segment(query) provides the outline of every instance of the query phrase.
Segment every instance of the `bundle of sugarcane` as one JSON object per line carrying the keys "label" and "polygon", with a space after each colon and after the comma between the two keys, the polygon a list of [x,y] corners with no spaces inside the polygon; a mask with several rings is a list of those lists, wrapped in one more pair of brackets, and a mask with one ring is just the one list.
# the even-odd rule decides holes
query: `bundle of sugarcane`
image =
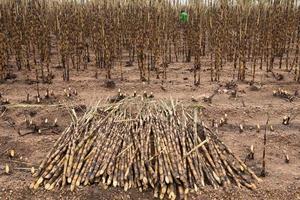
{"label": "bundle of sugarcane", "polygon": [[233,185],[252,189],[256,188],[255,182],[260,180],[218,137],[203,124],[197,121],[197,113],[192,111],[175,101],[156,101],[139,97],[130,97],[113,104],[98,105],[86,112],[82,117],[78,118],[74,110],[72,110],[72,123],[61,135],[39,167],[35,174],[37,180],[30,186],[35,189],[42,185],[48,190],[69,185],[72,191],[77,187],[81,185],[98,184],[106,189],[108,186],[121,187],[126,191],[131,188],[137,188],[141,191],[149,188],[154,189],[154,197],[175,199],[177,197],[185,198],[190,191],[196,191],[203,186],[211,186],[215,188]]}
{"label": "bundle of sugarcane", "polygon": [[278,89],[273,91],[273,96],[282,98],[288,101],[292,102],[294,100],[295,96],[287,91],[280,88]]}

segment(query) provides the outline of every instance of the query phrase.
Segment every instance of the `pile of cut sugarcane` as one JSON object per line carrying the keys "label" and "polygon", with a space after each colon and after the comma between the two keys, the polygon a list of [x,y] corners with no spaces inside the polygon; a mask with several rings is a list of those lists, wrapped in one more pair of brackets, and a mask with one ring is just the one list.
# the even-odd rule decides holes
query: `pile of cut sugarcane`
{"label": "pile of cut sugarcane", "polygon": [[126,191],[132,188],[137,188],[142,191],[150,188],[154,190],[154,196],[161,198],[185,198],[190,191],[196,191],[205,186],[220,187],[227,187],[232,185],[252,189],[256,188],[255,182],[260,180],[221,140],[202,123],[197,120],[197,112],[186,108],[178,102],[172,100],[166,101],[152,100],[141,97],[131,97],[112,104],[99,104],[89,110],[79,119],[74,110],[70,111],[73,120],[70,126],[65,129],[37,170],[35,174],[37,178],[30,186],[35,189],[42,185],[48,190],[69,185],[72,191],[83,185],[97,184],[104,188],[111,186],[121,187]]}

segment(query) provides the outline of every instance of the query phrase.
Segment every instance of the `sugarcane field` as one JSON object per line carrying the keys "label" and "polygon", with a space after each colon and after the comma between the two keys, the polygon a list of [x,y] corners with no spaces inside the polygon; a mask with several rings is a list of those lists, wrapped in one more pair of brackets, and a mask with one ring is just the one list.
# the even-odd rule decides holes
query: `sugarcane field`
{"label": "sugarcane field", "polygon": [[0,200],[42,199],[91,200],[150,200],[154,199],[187,200],[264,200],[300,200],[300,1],[296,0],[0,0]]}

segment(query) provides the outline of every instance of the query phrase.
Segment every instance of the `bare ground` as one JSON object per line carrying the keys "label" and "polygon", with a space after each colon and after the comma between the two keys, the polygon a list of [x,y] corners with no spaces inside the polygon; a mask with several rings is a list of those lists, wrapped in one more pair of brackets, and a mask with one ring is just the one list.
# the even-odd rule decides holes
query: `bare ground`
{"label": "bare ground", "polygon": [[[136,190],[125,192],[118,188],[112,188],[105,190],[95,186],[81,188],[72,194],[67,188],[49,192],[42,189],[35,191],[29,189],[30,183],[35,179],[31,177],[30,169],[14,169],[18,168],[29,168],[33,166],[37,166],[53,145],[59,134],[48,131],[20,136],[17,131],[24,121],[25,117],[30,115],[34,122],[40,122],[47,118],[52,122],[57,117],[60,130],[64,129],[70,121],[67,109],[63,106],[57,106],[58,104],[65,105],[93,105],[99,100],[116,94],[119,88],[127,94],[131,94],[135,91],[141,93],[145,91],[154,93],[155,98],[172,98],[181,100],[188,105],[204,107],[203,119],[209,126],[212,119],[218,120],[227,113],[229,123],[219,128],[218,133],[223,140],[241,159],[245,159],[252,144],[255,148],[255,159],[245,162],[259,175],[261,171],[263,140],[263,130],[257,133],[255,127],[257,123],[263,127],[266,122],[268,113],[270,117],[270,123],[274,128],[273,132],[267,131],[267,175],[255,191],[251,191],[234,187],[225,189],[215,190],[208,187],[188,198],[193,199],[300,199],[300,115],[291,121],[290,125],[286,126],[282,124],[282,120],[285,115],[300,113],[300,98],[296,98],[292,103],[273,96],[273,90],[281,87],[292,93],[300,89],[299,85],[293,82],[290,74],[283,72],[285,79],[277,82],[271,75],[262,71],[256,79],[265,85],[258,91],[252,91],[247,83],[238,83],[239,88],[236,99],[222,90],[213,99],[211,105],[202,101],[203,97],[211,94],[218,84],[210,82],[210,72],[203,69],[201,84],[197,87],[193,85],[192,74],[189,70],[190,64],[181,63],[179,64],[171,64],[168,70],[168,80],[163,82],[153,78],[150,84],[140,82],[136,67],[125,68],[123,82],[118,78],[114,79],[117,85],[115,89],[104,88],[104,73],[99,73],[99,79],[94,78],[95,71],[89,65],[89,70],[76,72],[71,71],[71,80],[68,84],[62,81],[62,72],[59,68],[54,71],[56,76],[52,84],[42,84],[40,89],[43,96],[47,88],[53,89],[57,98],[51,103],[43,103],[41,107],[33,107],[23,106],[19,104],[26,99],[26,93],[29,92],[32,96],[36,95],[36,86],[27,84],[25,80],[26,75],[22,72],[17,72],[17,79],[10,80],[0,85],[0,91],[3,97],[9,99],[10,105],[0,111],[0,199],[113,199],[153,199],[153,193],[150,191],[142,193]],[[75,88],[79,95],[69,99],[64,96],[64,89],[69,87]],[[231,70],[224,70],[221,79],[223,85],[232,78]],[[3,168],[7,162],[11,167],[11,173],[6,175]],[[16,154],[15,158],[9,158],[7,151],[15,149]],[[284,150],[290,156],[290,164],[285,163]],[[120,77],[119,69],[115,69],[112,77]],[[239,124],[243,124],[245,128],[244,132],[240,133]]]}

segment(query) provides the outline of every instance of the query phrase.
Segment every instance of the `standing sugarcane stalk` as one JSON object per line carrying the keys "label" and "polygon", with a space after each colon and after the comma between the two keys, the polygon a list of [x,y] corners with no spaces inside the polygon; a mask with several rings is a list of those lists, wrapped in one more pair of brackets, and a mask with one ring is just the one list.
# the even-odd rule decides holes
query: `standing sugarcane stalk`
{"label": "standing sugarcane stalk", "polygon": [[[286,70],[294,73],[295,82],[300,82],[299,57],[299,10],[295,1],[265,2],[254,3],[247,1],[234,2],[225,0],[207,3],[191,1],[184,6],[179,3],[164,0],[156,2],[151,1],[137,2],[117,0],[110,2],[102,0],[80,5],[74,2],[46,2],[42,0],[36,1],[25,1],[21,3],[5,1],[1,4],[1,37],[6,39],[1,41],[2,53],[1,73],[3,77],[13,58],[17,70],[25,70],[30,73],[32,63],[40,69],[43,82],[51,73],[51,68],[55,62],[51,57],[59,57],[59,61],[63,68],[63,81],[69,81],[71,70],[86,70],[89,62],[93,61],[97,67],[104,71],[108,79],[112,78],[115,70],[120,70],[119,76],[123,79],[122,59],[128,56],[128,65],[133,66],[136,59],[141,80],[150,83],[151,75],[151,69],[155,69],[157,79],[162,71],[165,80],[167,77],[167,68],[171,62],[178,62],[180,56],[183,62],[194,62],[194,84],[198,85],[200,81],[200,65],[210,56],[211,81],[220,81],[222,72],[228,61],[234,63],[231,67],[233,77],[242,81],[246,80],[249,72],[248,66],[251,66],[251,78],[254,82],[258,67],[269,72],[275,70],[282,70],[282,65],[285,60]],[[189,20],[183,24],[179,19],[180,9],[185,9],[189,16]],[[120,63],[120,68],[115,68],[115,63]],[[148,55],[148,69],[146,65],[146,59]]]}

